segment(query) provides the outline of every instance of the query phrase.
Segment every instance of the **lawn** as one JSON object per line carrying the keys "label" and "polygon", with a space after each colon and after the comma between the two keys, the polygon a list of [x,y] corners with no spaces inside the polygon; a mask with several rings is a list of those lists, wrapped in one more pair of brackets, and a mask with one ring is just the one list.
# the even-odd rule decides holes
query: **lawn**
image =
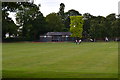
{"label": "lawn", "polygon": [[117,78],[118,76],[118,43],[116,42],[84,42],[79,45],[75,45],[77,44],[71,42],[57,43],[29,43],[25,42],[27,43],[3,43],[3,49],[2,47],[3,53],[3,77],[6,78]]}

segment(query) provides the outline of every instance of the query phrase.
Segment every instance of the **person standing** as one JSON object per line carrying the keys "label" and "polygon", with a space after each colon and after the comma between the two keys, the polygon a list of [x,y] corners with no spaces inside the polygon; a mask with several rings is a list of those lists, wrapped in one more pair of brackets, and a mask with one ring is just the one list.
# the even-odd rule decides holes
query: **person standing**
{"label": "person standing", "polygon": [[81,42],[81,38],[78,43],[79,45]]}
{"label": "person standing", "polygon": [[107,37],[105,37],[105,41],[108,42],[109,41]]}
{"label": "person standing", "polygon": [[76,44],[80,44],[81,43],[81,39],[79,40],[76,39],[75,42]]}

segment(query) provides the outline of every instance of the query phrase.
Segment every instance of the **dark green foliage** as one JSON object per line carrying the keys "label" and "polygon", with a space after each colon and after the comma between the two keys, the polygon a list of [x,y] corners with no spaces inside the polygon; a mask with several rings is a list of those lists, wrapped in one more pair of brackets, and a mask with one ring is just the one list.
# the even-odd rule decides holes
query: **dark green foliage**
{"label": "dark green foliage", "polygon": [[72,9],[68,11],[69,16],[81,16],[81,14],[76,10]]}
{"label": "dark green foliage", "polygon": [[18,28],[14,22],[9,16],[8,18],[9,14],[8,12],[10,11],[14,12],[17,8],[18,7],[17,3],[9,3],[5,2],[7,3],[2,3],[2,38],[4,39],[6,34],[9,33],[9,36],[14,36],[14,38],[17,34],[17,30]]}
{"label": "dark green foliage", "polygon": [[3,10],[6,11],[15,12],[18,8],[20,5],[20,3],[14,2],[2,2],[2,12]]}
{"label": "dark green foliage", "polygon": [[64,19],[64,10],[65,6],[64,3],[61,3],[60,6],[58,15],[63,19]]}
{"label": "dark green foliage", "polygon": [[64,24],[63,24],[61,19],[60,16],[55,13],[52,13],[46,16],[46,20],[47,24],[48,32],[62,32],[64,28]]}
{"label": "dark green foliage", "polygon": [[99,17],[96,17],[92,19],[91,19],[90,23],[90,27],[89,32],[91,37],[94,38],[101,38],[107,36],[102,34],[105,33],[104,29],[105,31],[104,27],[105,28],[104,22],[105,24],[105,18],[101,16],[97,16]]}
{"label": "dark green foliage", "polygon": [[[106,28],[107,34],[109,37],[115,37],[114,34],[115,36],[114,31],[115,25],[117,25],[119,24],[115,24],[115,23],[117,19],[116,20],[116,15],[114,14],[109,14],[106,18],[106,26],[107,30]],[[116,26],[116,27],[117,27],[118,26]],[[117,37],[117,36],[116,35],[116,37]]]}
{"label": "dark green foliage", "polygon": [[87,38],[91,36],[89,34],[90,26],[90,22],[93,17],[92,15],[88,13],[84,13],[83,16],[84,21],[83,28],[83,38]]}
{"label": "dark green foliage", "polygon": [[45,29],[45,20],[42,13],[39,11],[39,6],[36,5],[32,3],[21,3],[20,11],[18,12],[17,13],[16,19],[18,24],[22,27],[22,34],[21,32],[22,35],[20,36],[27,38],[33,39],[34,40],[38,40],[39,39],[39,35],[42,34],[44,34],[46,32]]}
{"label": "dark green foliage", "polygon": [[119,24],[119,19],[118,17],[117,19],[115,14],[111,14],[106,17],[100,16],[93,16],[88,13],[86,13],[82,16],[84,16],[84,21],[83,32],[83,36],[86,38],[91,38],[104,39],[106,37],[112,38],[119,37],[119,27],[120,29]]}

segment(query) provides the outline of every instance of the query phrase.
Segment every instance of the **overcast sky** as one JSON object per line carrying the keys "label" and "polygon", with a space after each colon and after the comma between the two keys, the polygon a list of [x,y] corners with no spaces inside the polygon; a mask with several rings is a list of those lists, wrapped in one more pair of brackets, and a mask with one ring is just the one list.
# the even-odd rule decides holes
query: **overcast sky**
{"label": "overcast sky", "polygon": [[78,11],[82,14],[87,13],[89,13],[96,16],[100,15],[103,16],[107,16],[109,14],[114,13],[118,14],[118,3],[120,0],[34,0],[35,4],[41,4],[41,6],[40,10],[43,14],[44,16],[48,15],[48,14],[53,12],[57,12],[59,11],[60,3],[64,3],[65,5],[65,12],[66,12],[71,9],[74,9]]}

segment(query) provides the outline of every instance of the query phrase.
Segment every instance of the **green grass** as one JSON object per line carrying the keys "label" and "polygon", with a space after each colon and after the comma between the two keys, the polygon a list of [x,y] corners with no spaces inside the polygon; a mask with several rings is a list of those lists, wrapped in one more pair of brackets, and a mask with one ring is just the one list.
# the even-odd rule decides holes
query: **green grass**
{"label": "green grass", "polygon": [[79,45],[77,45],[73,43],[69,43],[65,42],[66,43],[3,43],[3,77],[6,78],[117,78],[118,70],[118,43],[116,42],[100,42],[90,43],[86,42],[82,43]]}

